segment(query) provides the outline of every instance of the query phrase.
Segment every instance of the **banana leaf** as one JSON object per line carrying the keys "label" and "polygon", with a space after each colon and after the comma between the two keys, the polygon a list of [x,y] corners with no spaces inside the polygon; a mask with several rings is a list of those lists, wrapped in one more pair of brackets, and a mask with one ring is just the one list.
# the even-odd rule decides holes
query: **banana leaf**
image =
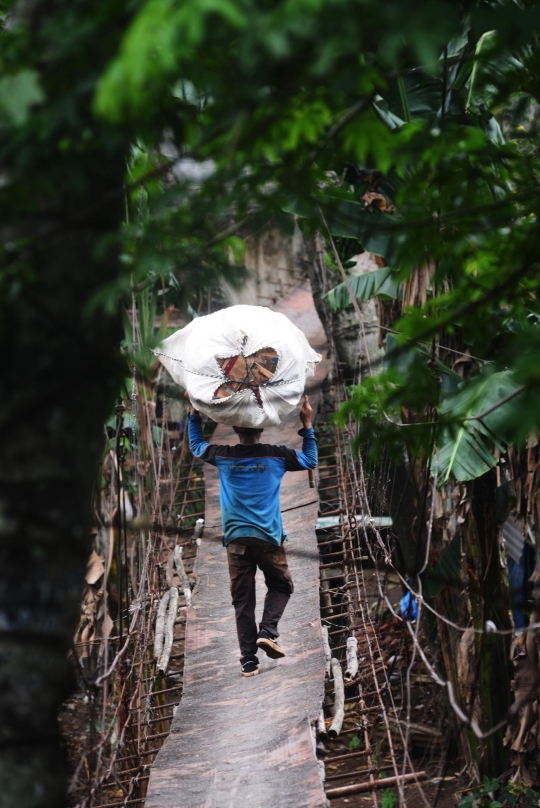
{"label": "banana leaf", "polygon": [[[353,293],[357,299],[368,300],[375,296],[385,299],[397,299],[401,296],[402,286],[396,274],[389,266],[351,277],[348,282]],[[324,296],[333,311],[350,307],[352,303],[348,290],[344,282],[332,289]]]}
{"label": "banana leaf", "polygon": [[472,426],[466,423],[457,430],[443,429],[437,454],[432,462],[432,473],[435,474],[435,466],[438,458],[439,485],[443,485],[453,473],[457,480],[466,481],[480,477],[496,465],[496,459],[476,429]]}
{"label": "banana leaf", "polygon": [[488,108],[497,95],[497,87],[501,85],[509,74],[523,72],[524,66],[522,62],[512,54],[501,49],[499,34],[493,30],[484,33],[478,41],[475,53],[475,59],[468,85],[468,94],[466,102],[466,108],[477,108],[481,107]]}
{"label": "banana leaf", "polygon": [[[392,334],[386,334],[386,354],[384,360],[384,369],[395,369],[406,383],[417,368],[426,366],[426,363],[432,360],[431,354],[426,350],[412,345],[405,350],[399,346],[396,336]],[[433,370],[440,378],[440,394],[443,398],[455,394],[463,378],[437,359]]]}
{"label": "banana leaf", "polygon": [[320,202],[320,207],[314,202],[291,198],[284,208],[285,212],[291,213],[302,218],[308,218],[317,225],[324,234],[325,230],[321,215],[321,211],[332,235],[347,238],[354,238],[360,243],[365,251],[382,257],[391,265],[397,249],[397,241],[395,232],[396,216],[390,215],[377,210],[368,211],[364,205],[351,199],[328,196]]}
{"label": "banana leaf", "polygon": [[[438,464],[439,484],[444,484],[452,474],[460,481],[472,480],[482,475],[495,466],[497,461],[491,447],[493,444],[503,451],[508,442],[506,423],[519,405],[519,396],[498,404],[519,388],[510,371],[502,371],[497,373],[482,376],[470,382],[463,382],[457,394],[445,400],[439,410],[439,414],[444,424],[441,430],[437,443],[437,452],[432,461],[432,474]],[[471,420],[492,408],[495,408],[480,420]]]}
{"label": "banana leaf", "polygon": [[404,119],[400,117],[390,109],[388,102],[380,96],[377,96],[372,105],[374,109],[383,122],[392,130],[397,129],[405,123]]}
{"label": "banana leaf", "polygon": [[423,71],[417,70],[390,83],[383,98],[378,97],[373,105],[380,116],[392,129],[394,128],[386,118],[391,115],[391,120],[411,121],[422,120],[435,121],[442,105],[442,81],[429,75]]}
{"label": "banana leaf", "polygon": [[461,540],[459,534],[456,533],[444,551],[435,567],[426,573],[422,584],[422,593],[424,597],[429,598],[433,597],[441,593],[445,586],[459,582],[461,579]]}

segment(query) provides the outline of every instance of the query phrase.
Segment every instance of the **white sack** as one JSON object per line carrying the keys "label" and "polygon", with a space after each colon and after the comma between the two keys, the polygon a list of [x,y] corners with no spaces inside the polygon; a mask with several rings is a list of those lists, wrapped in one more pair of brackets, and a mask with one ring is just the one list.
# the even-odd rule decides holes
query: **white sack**
{"label": "white sack", "polygon": [[[284,315],[259,306],[236,305],[196,319],[163,341],[155,353],[177,383],[188,391],[193,406],[216,422],[238,426],[262,428],[279,424],[284,417],[296,407],[303,393],[306,379],[312,376],[321,356],[310,347],[304,334]],[[249,388],[242,382],[233,382],[233,388],[242,387],[228,396],[225,391],[232,379],[224,373],[228,363],[221,367],[218,361],[238,356],[247,358],[237,361],[245,368],[250,356],[266,348],[275,350],[277,357],[266,363],[276,369],[273,374],[262,368],[268,379]]]}

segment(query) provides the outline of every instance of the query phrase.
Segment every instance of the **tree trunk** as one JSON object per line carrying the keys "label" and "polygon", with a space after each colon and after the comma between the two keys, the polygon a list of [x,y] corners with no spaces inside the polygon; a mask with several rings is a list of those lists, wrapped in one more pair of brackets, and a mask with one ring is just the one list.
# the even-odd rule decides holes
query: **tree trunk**
{"label": "tree trunk", "polygon": [[[117,248],[111,244],[122,220],[122,189],[125,147],[118,134],[92,117],[91,108],[95,80],[116,46],[117,33],[109,31],[100,38],[90,23],[96,8],[89,1],[77,4],[78,40],[54,51],[44,35],[30,46],[30,56],[37,64],[46,99],[45,107],[31,116],[33,123],[14,131],[4,126],[0,134],[0,204],[3,250],[0,259],[0,335],[3,351],[0,384],[0,666],[0,805],[21,808],[64,805],[63,755],[59,743],[57,710],[75,683],[67,655],[76,622],[90,540],[91,496],[103,441],[103,423],[113,406],[123,371],[118,349],[120,336],[118,316],[87,308],[94,295],[118,277]],[[67,25],[70,4],[28,3],[30,39],[47,24]]]}

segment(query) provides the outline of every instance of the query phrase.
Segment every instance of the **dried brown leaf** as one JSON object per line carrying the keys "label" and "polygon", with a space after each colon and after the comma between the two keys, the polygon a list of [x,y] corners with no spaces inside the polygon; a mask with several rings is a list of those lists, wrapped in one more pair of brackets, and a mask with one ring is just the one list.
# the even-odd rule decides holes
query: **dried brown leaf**
{"label": "dried brown leaf", "polygon": [[464,632],[458,645],[456,662],[459,687],[461,693],[468,701],[474,687],[475,677],[475,662],[476,658],[475,645],[475,633],[473,629],[469,628]]}
{"label": "dried brown leaf", "polygon": [[104,616],[101,629],[101,635],[103,639],[107,639],[110,635],[114,624],[108,612]]}
{"label": "dried brown leaf", "polygon": [[93,550],[88,562],[85,577],[86,582],[90,585],[95,584],[103,575],[105,571],[105,565],[102,557],[97,555],[98,554]]}
{"label": "dried brown leaf", "polygon": [[377,209],[382,211],[391,212],[395,211],[395,207],[393,204],[389,204],[385,196],[379,193],[368,191],[361,198],[366,208],[371,211]]}

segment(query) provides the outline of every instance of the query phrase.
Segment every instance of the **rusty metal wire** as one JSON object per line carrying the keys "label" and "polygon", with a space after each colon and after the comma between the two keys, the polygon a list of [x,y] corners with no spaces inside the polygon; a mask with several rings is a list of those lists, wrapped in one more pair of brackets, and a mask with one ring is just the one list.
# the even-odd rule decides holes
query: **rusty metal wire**
{"label": "rusty metal wire", "polygon": [[[372,785],[371,793],[373,805],[377,806],[376,783],[380,771],[391,769],[401,806],[406,806],[405,786],[415,783],[415,770],[410,760],[407,739],[400,722],[404,706],[397,703],[388,674],[378,636],[378,627],[372,616],[370,603],[373,599],[366,582],[363,562],[371,557],[365,555],[364,524],[356,524],[358,474],[363,473],[359,459],[353,456],[350,446],[345,443],[343,434],[333,424],[330,428],[318,425],[322,450],[321,487],[324,492],[326,480],[325,447],[333,447],[328,456],[336,459],[337,478],[336,485],[340,493],[340,524],[332,533],[332,539],[325,538],[319,545],[321,552],[321,590],[323,598],[328,594],[341,599],[340,606],[323,607],[322,615],[324,624],[335,629],[329,633],[331,643],[333,635],[339,642],[332,647],[332,655],[342,657],[345,646],[338,638],[346,634],[364,639],[359,652],[365,655],[358,681],[350,684],[358,688],[358,695],[347,698],[345,703],[356,705],[360,720],[346,730],[363,741],[367,767],[365,772],[349,772],[348,780],[366,774],[362,781]],[[378,727],[383,733],[390,761],[383,766],[376,764],[371,738],[375,720]],[[325,584],[332,569],[335,573],[329,580],[342,581],[342,585],[328,589]],[[339,798],[330,775],[327,792],[331,799]],[[419,776],[417,785],[425,806],[430,804],[421,788]],[[332,708],[332,698],[327,696],[325,706],[327,710]],[[337,627],[336,620],[342,622],[345,617],[346,625]],[[332,562],[325,563],[331,549]],[[343,756],[333,756],[326,761],[331,762]],[[346,717],[346,726],[351,721]],[[323,506],[321,513],[326,514]]]}
{"label": "rusty metal wire", "polygon": [[[381,771],[392,770],[392,787],[396,789],[400,806],[407,806],[406,788],[415,785],[423,804],[431,805],[419,781],[426,779],[425,772],[416,772],[409,753],[410,697],[410,681],[404,693],[402,680],[392,683],[379,639],[379,625],[373,613],[373,592],[366,580],[365,561],[376,576],[379,603],[384,602],[386,582],[382,580],[379,568],[380,562],[391,558],[391,549],[379,531],[374,532],[365,519],[357,521],[357,513],[372,513],[364,505],[376,501],[379,515],[384,513],[388,471],[381,457],[380,479],[367,481],[362,456],[353,453],[349,430],[340,431],[331,420],[333,411],[346,397],[337,362],[333,369],[332,387],[335,401],[319,417],[318,426],[321,459],[319,486],[322,516],[339,515],[339,526],[318,536],[321,556],[321,613],[324,625],[328,625],[332,655],[343,660],[345,635],[357,636],[361,666],[357,681],[350,683],[349,689],[358,693],[344,700],[357,714],[346,713],[342,735],[356,738],[367,764],[366,770],[340,773],[339,777],[350,781],[352,785],[336,789],[334,781],[338,776],[327,775],[327,795],[332,801],[350,793],[369,792],[374,806],[378,805],[376,788],[381,785],[377,781]],[[333,710],[332,686],[329,682],[328,691],[325,701],[326,715]],[[337,760],[345,766],[348,755],[333,755],[324,759],[327,765]],[[387,751],[384,766],[379,762],[382,738]],[[352,756],[359,753],[355,749],[348,754]],[[374,749],[374,731],[378,741]],[[364,495],[360,502],[359,491]]]}

